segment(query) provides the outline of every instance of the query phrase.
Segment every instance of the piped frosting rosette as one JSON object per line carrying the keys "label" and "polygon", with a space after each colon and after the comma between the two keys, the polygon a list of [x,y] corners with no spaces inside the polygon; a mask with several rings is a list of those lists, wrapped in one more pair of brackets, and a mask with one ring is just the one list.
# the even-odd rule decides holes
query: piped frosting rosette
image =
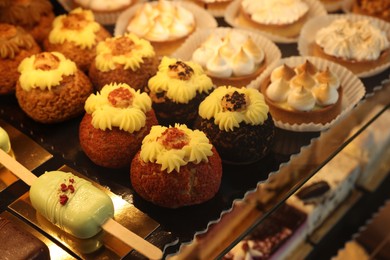
{"label": "piped frosting rosette", "polygon": [[109,129],[110,131],[113,127],[117,127],[122,130],[131,133],[138,131],[146,125],[146,117],[145,113],[151,110],[151,100],[148,95],[132,88],[128,85],[124,83],[119,84],[113,83],[103,87],[101,91],[95,94],[89,96],[85,103],[85,109],[87,113],[92,115],[92,125],[97,129],[104,130]]}
{"label": "piped frosting rosette", "polygon": [[[338,81],[340,86],[342,87],[342,95],[343,95],[341,107],[342,107],[341,112],[337,117],[330,122],[324,124],[318,123],[314,123],[290,124],[285,122],[274,120],[275,125],[280,128],[292,131],[302,132],[313,131],[321,131],[330,127],[339,120],[343,118],[363,97],[365,93],[365,87],[359,78],[346,68],[340,65],[324,59],[310,56],[295,56],[282,59],[268,68],[262,75],[252,82],[246,87],[251,88],[259,89],[262,84],[268,79],[272,78],[277,68],[279,69],[286,65],[291,68],[295,68],[304,64],[308,61],[315,66],[315,68],[325,76],[329,73],[329,76],[326,84],[330,86]],[[310,102],[296,102],[303,106],[302,104],[313,105],[313,98],[305,99],[303,93],[295,93],[296,98],[292,95],[291,99],[297,100],[302,99],[303,101],[307,100]],[[297,84],[299,85],[315,83],[313,79],[305,79],[302,73],[301,76],[295,78]],[[289,91],[283,91],[283,88],[277,88],[273,94],[277,92],[287,94]],[[323,95],[330,97],[329,93],[323,88]],[[331,78],[335,78],[336,77],[339,79],[332,82]],[[299,88],[296,88],[295,92],[299,92]],[[332,73],[335,77],[331,77]],[[321,82],[321,76],[319,80]],[[288,90],[292,89],[288,87]]]}
{"label": "piped frosting rosette", "polygon": [[175,126],[167,127],[158,125],[152,127],[150,132],[143,140],[141,148],[140,157],[146,163],[150,162],[162,165],[161,166],[161,171],[165,171],[170,174],[173,171],[180,172],[180,167],[192,163],[197,164],[203,161],[208,161],[208,157],[213,156],[212,145],[206,135],[202,131],[189,129],[185,124],[176,124]]}

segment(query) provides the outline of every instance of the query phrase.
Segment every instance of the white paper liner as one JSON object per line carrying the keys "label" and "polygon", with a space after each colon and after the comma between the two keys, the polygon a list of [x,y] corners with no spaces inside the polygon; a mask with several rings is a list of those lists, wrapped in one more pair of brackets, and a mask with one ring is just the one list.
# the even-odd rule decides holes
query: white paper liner
{"label": "white paper liner", "polygon": [[[219,8],[221,9],[213,8],[211,9],[204,9],[208,11],[212,16],[217,17],[224,17],[225,13],[225,8]],[[197,0],[176,0],[179,1],[188,1],[193,2]]]}
{"label": "white paper liner", "polygon": [[[326,27],[333,21],[342,18],[346,18],[355,21],[366,19],[373,21],[377,25],[379,29],[387,33],[387,37],[390,41],[390,23],[386,23],[386,22],[376,18],[367,16],[352,14],[331,14],[329,15],[315,18],[309,21],[303,26],[298,42],[298,51],[301,56],[307,56],[314,55],[310,51],[309,47],[315,40],[316,33],[322,28]],[[386,63],[369,69],[365,71],[355,74],[361,78],[370,77],[382,72],[390,67],[390,61]]]}
{"label": "white paper liner", "polygon": [[251,36],[252,40],[264,51],[265,57],[266,67],[270,66],[274,63],[281,59],[281,52],[279,48],[271,41],[267,38],[260,34],[256,32],[242,29],[231,28],[225,27],[220,27],[212,29],[207,29],[199,30],[188,38],[179,49],[176,50],[172,55],[173,57],[187,61],[191,60],[193,52],[203,43],[204,43],[210,34],[227,35],[230,31],[235,30],[239,31],[241,33]]}
{"label": "white paper liner", "polygon": [[[114,25],[120,15],[125,9],[122,9],[124,10],[109,12],[93,12],[95,17],[95,21],[103,25]],[[58,0],[58,1],[64,9],[68,12],[72,11],[75,7],[72,0]],[[132,0],[138,3],[144,2],[147,0]]]}
{"label": "white paper liner", "polygon": [[338,0],[340,1],[330,2],[325,2],[321,1],[321,2],[324,6],[327,11],[330,12],[335,12],[342,9],[345,0]]}
{"label": "white paper liner", "polygon": [[[249,26],[243,25],[237,20],[238,13],[240,8],[241,0],[235,0],[227,7],[224,18],[227,23],[233,27],[252,30],[256,31],[261,33],[273,41],[279,43],[293,43],[297,42],[299,37],[290,38],[281,36],[274,34],[269,33]],[[318,1],[320,0],[305,0],[309,7],[309,10],[307,20],[308,21],[315,17],[327,15],[327,12],[323,4]]]}
{"label": "white paper liner", "polygon": [[284,58],[268,67],[265,72],[261,74],[258,78],[250,83],[247,87],[259,89],[261,84],[269,77],[275,68],[285,63],[291,67],[295,67],[302,64],[307,60],[311,62],[320,70],[325,70],[327,67],[340,78],[340,82],[343,90],[342,111],[334,120],[325,124],[317,124],[313,123],[305,124],[292,124],[274,120],[275,125],[280,128],[287,130],[301,132],[309,132],[326,130],[349,113],[352,109],[365,95],[365,87],[359,78],[349,70],[342,66],[333,62],[321,58],[310,56],[291,56],[293,57]]}
{"label": "white paper liner", "polygon": [[[188,2],[184,1],[176,1],[171,3],[182,7],[193,13],[195,20],[196,27],[195,31],[200,29],[207,28],[216,28],[218,25],[216,19],[212,15],[202,8],[193,3]],[[126,31],[129,22],[136,12],[144,3],[138,3],[125,11],[120,15],[116,22],[114,32],[114,36],[123,35]],[[159,2],[155,1],[154,2],[150,2],[150,4],[155,5]]]}

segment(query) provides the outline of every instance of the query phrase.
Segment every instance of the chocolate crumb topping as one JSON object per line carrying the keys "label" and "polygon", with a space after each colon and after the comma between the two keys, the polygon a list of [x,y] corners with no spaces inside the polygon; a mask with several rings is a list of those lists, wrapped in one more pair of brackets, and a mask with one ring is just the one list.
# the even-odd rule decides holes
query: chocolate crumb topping
{"label": "chocolate crumb topping", "polygon": [[182,61],[177,61],[175,64],[169,65],[169,76],[172,78],[177,78],[181,80],[189,80],[192,76],[194,72],[192,68]]}
{"label": "chocolate crumb topping", "polygon": [[129,53],[136,48],[136,46],[133,41],[130,38],[123,36],[115,39],[115,40],[110,42],[109,46],[111,50],[112,54],[112,55],[117,56],[127,54]]}
{"label": "chocolate crumb topping", "polygon": [[60,61],[58,57],[49,52],[41,52],[43,53],[36,54],[34,64],[34,69],[39,70],[39,69],[42,70],[47,71],[57,69],[59,65]]}
{"label": "chocolate crumb topping", "polygon": [[172,149],[182,149],[184,146],[189,144],[189,138],[187,134],[181,130],[176,128],[167,128],[158,139],[159,142],[164,145],[165,148],[169,150]]}
{"label": "chocolate crumb topping", "polygon": [[108,96],[108,100],[114,107],[121,108],[126,108],[130,106],[132,104],[133,100],[133,96],[129,89],[128,89],[121,87],[110,92]]}
{"label": "chocolate crumb topping", "polygon": [[329,184],[325,181],[320,181],[304,187],[296,194],[298,198],[306,203],[309,203],[311,199],[312,200],[324,195],[324,194],[330,190],[330,188]]}
{"label": "chocolate crumb topping", "polygon": [[224,111],[234,111],[245,110],[247,105],[248,105],[248,101],[246,96],[244,93],[240,93],[237,91],[232,92],[234,93],[229,93],[223,96],[222,99],[222,106]]}

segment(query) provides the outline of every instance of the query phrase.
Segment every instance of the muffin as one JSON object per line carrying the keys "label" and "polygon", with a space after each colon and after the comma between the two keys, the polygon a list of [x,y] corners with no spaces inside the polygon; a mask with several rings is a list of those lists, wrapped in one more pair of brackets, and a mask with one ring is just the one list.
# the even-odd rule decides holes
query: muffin
{"label": "muffin", "polygon": [[66,58],[63,54],[56,52],[42,52],[24,59],[20,64],[18,68],[20,75],[16,85],[16,97],[19,105],[26,114],[35,121],[47,124],[61,122],[73,118],[82,114],[85,101],[93,91],[93,87],[87,76],[80,70],[79,70],[74,62]]}
{"label": "muffin", "polygon": [[63,53],[68,58],[74,61],[82,71],[87,72],[96,54],[96,47],[98,43],[111,36],[109,32],[105,28],[95,21],[93,13],[89,10],[84,10],[78,7],[67,14],[57,16],[53,22],[53,26],[48,37],[44,40],[44,49],[47,51],[54,51]]}
{"label": "muffin", "polygon": [[150,77],[156,74],[159,61],[152,46],[148,41],[139,38],[134,34],[124,34],[126,35],[108,38],[104,41],[100,42],[96,48],[96,56],[91,64],[89,71],[89,76],[94,86],[97,90],[101,90],[102,87],[113,82],[121,83],[125,83],[137,90],[139,89],[143,91],[147,84]]}
{"label": "muffin", "polygon": [[218,153],[204,133],[198,130],[191,130],[184,125],[176,124],[175,126],[167,127],[157,125],[152,127],[150,134],[144,138],[141,149],[134,158],[131,164],[130,176],[132,187],[142,198],[159,206],[170,208],[175,208],[203,203],[213,198],[218,191],[220,186],[222,174],[222,163]]}
{"label": "muffin", "polygon": [[358,14],[366,15],[375,17],[390,22],[390,1],[386,0],[354,0],[353,3],[352,8],[352,12]]}
{"label": "muffin", "polygon": [[148,95],[132,88],[128,85],[124,83],[118,84],[114,83],[109,85],[104,86],[100,92],[90,95],[85,103],[85,114],[79,126],[79,136],[80,144],[82,149],[92,162],[100,166],[110,168],[120,168],[130,166],[131,160],[141,147],[142,140],[149,132],[152,126],[158,123],[151,105],[151,101]]}
{"label": "muffin", "polygon": [[270,75],[261,84],[260,89],[263,94],[268,105],[273,119],[285,123],[292,125],[297,124],[307,124],[311,123],[318,124],[325,124],[331,122],[341,113],[343,92],[340,82],[340,78],[327,67],[325,70],[319,70],[311,61],[307,60],[303,63],[295,67],[291,67],[285,63],[275,68]]}
{"label": "muffin", "polygon": [[362,17],[359,19],[352,19],[353,15],[349,17],[335,17],[327,26],[323,27],[316,32],[314,40],[309,46],[309,55],[320,57],[337,63],[344,66],[356,74],[362,73],[390,62],[390,52],[389,33],[382,30],[377,26],[376,21]]}
{"label": "muffin", "polygon": [[241,24],[273,34],[285,37],[290,37],[290,38],[298,36],[303,25],[307,19],[309,11],[309,5],[303,0],[289,0],[291,1],[279,0],[256,1],[250,0],[242,0],[237,18]]}
{"label": "muffin", "polygon": [[49,0],[15,0],[11,1],[2,1],[7,2],[0,6],[0,23],[7,23],[19,26],[23,28],[32,35],[38,44],[42,44],[44,40],[47,36],[51,28],[52,23],[55,17],[53,10],[53,6]]}
{"label": "muffin", "polygon": [[262,94],[258,90],[250,88],[239,88],[231,86],[220,86],[213,91],[199,106],[199,116],[195,123],[195,128],[204,132],[216,148],[223,161],[227,163],[238,164],[247,164],[255,162],[261,159],[269,153],[274,137],[274,126],[273,121],[269,113],[269,109]]}
{"label": "muffin", "polygon": [[190,128],[197,116],[197,112],[199,105],[204,99],[214,88],[213,82],[204,72],[200,65],[190,61],[186,62],[177,59],[164,56],[159,66],[157,74],[150,79],[148,83],[148,93],[152,100],[152,105],[158,119],[160,125],[173,125],[176,123],[186,124]]}
{"label": "muffin", "polygon": [[31,35],[26,32],[22,27],[16,26],[10,24],[0,23],[0,71],[2,71],[2,76],[0,79],[0,95],[9,94],[13,94],[15,91],[15,86],[19,76],[18,67],[21,61],[25,58],[32,55],[40,52],[41,50],[39,46]]}
{"label": "muffin", "polygon": [[161,0],[151,3],[146,2],[139,6],[135,14],[129,19],[126,31],[134,33],[134,34],[151,42],[156,52],[160,56],[169,55],[182,44],[185,40],[196,28],[196,21],[193,13],[185,8],[178,2]]}
{"label": "muffin", "polygon": [[237,30],[230,30],[228,31],[219,31],[222,33],[211,33],[206,40],[199,45],[192,54],[191,60],[201,65],[205,71],[212,79],[214,84],[218,86],[224,85],[243,86],[247,85],[261,73],[266,68],[266,56],[264,51],[260,45],[252,39],[251,35],[250,35]]}

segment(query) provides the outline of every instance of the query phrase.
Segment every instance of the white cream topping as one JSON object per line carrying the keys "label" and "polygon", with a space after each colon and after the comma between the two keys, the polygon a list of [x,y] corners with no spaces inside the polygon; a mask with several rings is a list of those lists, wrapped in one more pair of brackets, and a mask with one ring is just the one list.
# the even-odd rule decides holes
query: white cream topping
{"label": "white cream topping", "polygon": [[192,60],[201,65],[206,72],[211,76],[223,78],[248,75],[255,72],[264,61],[265,55],[263,50],[258,46],[256,44],[250,36],[244,34],[234,30],[232,30],[226,35],[222,35],[212,34],[196,49],[192,55]]}
{"label": "white cream topping", "polygon": [[289,95],[288,94],[287,102],[290,107],[296,110],[301,111],[310,111],[314,108],[316,101],[312,92],[303,87],[295,87],[293,88],[292,88]]}
{"label": "white cream topping", "polygon": [[116,10],[129,6],[132,2],[132,0],[74,0],[75,3],[78,4],[84,8],[88,8],[97,11],[109,11]]}
{"label": "white cream topping", "polygon": [[312,93],[313,93],[316,100],[316,103],[322,106],[325,106],[330,105],[336,103],[339,97],[339,95],[337,89],[328,85],[329,84],[321,84],[312,89]]}
{"label": "white cream topping", "polygon": [[353,21],[346,18],[341,18],[333,21],[330,25],[319,30],[316,35],[315,40],[316,44],[322,47],[325,53],[329,55],[349,60],[355,60],[359,61],[366,60],[375,60],[379,58],[381,52],[389,48],[390,44],[385,32],[380,30],[375,24],[368,19],[364,19],[356,21]]}
{"label": "white cream topping", "polygon": [[178,39],[186,36],[193,31],[196,25],[194,15],[189,11],[179,5],[179,4],[163,0],[159,0],[157,4],[146,3],[140,8],[129,22],[127,29],[128,32],[132,32],[139,36],[148,40],[157,42]]}
{"label": "white cream topping", "polygon": [[250,15],[252,20],[261,24],[280,25],[293,23],[300,19],[304,15],[308,12],[309,8],[305,2],[301,0],[266,0],[262,1],[248,0],[244,0],[241,2],[241,6],[244,11],[245,12]]}
{"label": "white cream topping", "polygon": [[6,152],[7,153],[9,153],[11,149],[11,145],[9,136],[7,132],[1,127],[0,128],[0,149]]}
{"label": "white cream topping", "polygon": [[266,90],[266,95],[272,100],[278,102],[282,102],[286,100],[290,92],[290,86],[288,82],[284,78],[280,78],[280,79],[275,80],[270,84]]}

